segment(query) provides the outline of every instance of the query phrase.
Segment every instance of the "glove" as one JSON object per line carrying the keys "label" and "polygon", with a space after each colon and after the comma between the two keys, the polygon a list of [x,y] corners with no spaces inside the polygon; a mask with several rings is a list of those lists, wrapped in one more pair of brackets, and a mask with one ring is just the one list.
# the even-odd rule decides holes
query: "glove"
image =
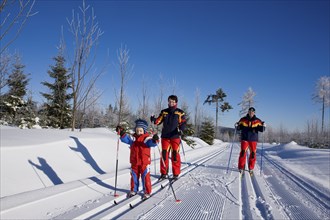
{"label": "glove", "polygon": [[157,143],[159,140],[159,136],[156,134],[154,134],[152,138],[153,141]]}
{"label": "glove", "polygon": [[263,125],[262,131],[265,131],[266,127],[266,123],[264,122],[262,123]]}
{"label": "glove", "polygon": [[236,130],[240,130],[240,126],[238,122],[236,122],[235,125],[234,125]]}
{"label": "glove", "polygon": [[150,118],[150,120],[153,124],[156,120],[156,119],[154,115],[153,114]]}
{"label": "glove", "polygon": [[116,131],[118,135],[119,134],[121,136],[123,136],[125,133],[124,129],[119,125],[116,127]]}
{"label": "glove", "polygon": [[178,133],[181,137],[183,135],[183,131],[179,129],[178,128]]}

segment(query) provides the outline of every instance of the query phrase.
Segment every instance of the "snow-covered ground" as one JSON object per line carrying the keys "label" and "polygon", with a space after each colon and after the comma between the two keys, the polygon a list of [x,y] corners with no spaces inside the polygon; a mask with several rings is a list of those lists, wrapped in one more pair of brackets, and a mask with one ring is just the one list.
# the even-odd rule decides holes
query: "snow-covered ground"
{"label": "snow-covered ground", "polygon": [[[193,149],[184,143],[184,151],[181,151],[182,163],[182,172],[179,180],[173,183],[176,199],[182,202],[177,204],[167,180],[160,183],[155,182],[159,175],[159,155],[157,147],[152,149],[152,162],[150,167],[153,183],[153,193],[151,198],[141,203],[140,195],[125,200],[125,195],[129,190],[129,146],[120,142],[117,158],[117,144],[118,138],[114,131],[105,128],[85,129],[81,132],[76,131],[47,129],[25,130],[7,127],[0,127],[1,143],[1,219],[323,219],[330,219],[330,149],[312,149],[292,143],[277,145],[259,143],[255,175],[251,178],[247,173],[241,178],[236,170],[240,144],[217,141],[211,146],[195,137],[197,146]],[[116,161],[118,157],[118,175],[116,192],[120,196],[114,198]]]}

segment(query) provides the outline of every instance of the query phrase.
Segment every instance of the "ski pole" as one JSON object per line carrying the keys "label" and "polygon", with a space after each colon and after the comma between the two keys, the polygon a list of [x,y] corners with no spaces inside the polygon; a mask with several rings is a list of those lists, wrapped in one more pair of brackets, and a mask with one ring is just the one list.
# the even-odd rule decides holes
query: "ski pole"
{"label": "ski pole", "polygon": [[[179,134],[180,142],[180,143],[184,157],[185,162],[187,165],[187,161],[186,158],[183,144],[182,139],[180,134],[180,130],[178,126],[177,129],[177,130]],[[182,130],[181,133],[182,135]]]}
{"label": "ski pole", "polygon": [[117,188],[117,183],[118,167],[118,155],[119,149],[120,135],[118,130],[118,136],[117,145],[116,160],[116,165],[115,180],[115,188],[114,197],[118,197],[119,196],[116,192]]}
{"label": "ski pole", "polygon": [[[156,152],[157,151],[153,150],[154,154],[154,170],[155,176],[157,174],[156,161],[155,157],[156,159]],[[153,123],[151,120],[151,126],[152,134],[153,134],[157,133],[158,135],[158,128],[156,133],[153,125]]]}
{"label": "ski pole", "polygon": [[155,157],[156,159],[156,152],[154,149],[154,170],[155,176],[157,174],[156,161]]}
{"label": "ski pole", "polygon": [[169,183],[171,190],[172,188],[173,195],[175,199],[176,204],[177,203],[181,203],[181,200],[179,199],[177,199],[174,189],[172,185],[173,182],[169,179]]}
{"label": "ski pole", "polygon": [[[162,163],[165,168],[166,168],[165,162],[164,161],[162,157],[161,151],[158,142],[157,144],[157,149],[158,149],[161,160]],[[156,134],[160,133],[159,132],[158,126],[157,124]],[[154,127],[152,123],[154,122],[152,120],[151,122],[151,126],[154,131]],[[156,158],[155,155],[155,150],[154,153],[154,158]],[[155,170],[155,175],[156,173],[156,168]],[[154,160],[155,162],[155,159]]]}
{"label": "ski pole", "polygon": [[262,168],[263,162],[262,164],[263,160],[263,156],[264,144],[264,135],[262,132],[262,143],[261,158],[260,173],[261,176],[262,170],[263,166]]}
{"label": "ski pole", "polygon": [[226,174],[228,174],[228,172],[230,164],[231,158],[233,147],[234,141],[236,137],[236,127],[234,133],[234,134],[231,146],[231,149],[229,157],[227,169]]}
{"label": "ski pole", "polygon": [[43,182],[40,176],[35,169],[34,164],[32,164],[33,162],[29,160],[30,163],[34,171],[38,177],[40,181],[41,181],[44,186],[45,188],[46,186],[44,182]]}
{"label": "ski pole", "polygon": [[[172,185],[172,182],[168,176],[169,183],[169,187],[171,188],[176,203],[181,203],[181,200],[177,199],[174,189]],[[166,165],[163,157],[161,152],[159,144],[157,142],[157,149],[158,149],[161,160],[162,163],[165,168],[166,168]],[[159,133],[159,128],[157,123],[157,133]]]}
{"label": "ski pole", "polygon": [[[182,201],[178,199],[177,199],[174,189],[172,185],[172,182],[168,176],[169,184],[169,186],[171,189],[176,202],[176,203],[180,203]],[[161,161],[164,167],[166,167],[165,162],[162,156],[160,148],[158,143],[157,142],[157,147],[160,155]]]}
{"label": "ski pole", "polygon": [[158,143],[157,142],[157,146],[161,160],[162,163],[165,168],[166,168],[166,166],[163,158],[161,152],[160,148]]}
{"label": "ski pole", "polygon": [[189,165],[186,159],[185,152],[183,144],[181,137],[180,138],[180,144],[183,152],[184,158],[186,164]]}

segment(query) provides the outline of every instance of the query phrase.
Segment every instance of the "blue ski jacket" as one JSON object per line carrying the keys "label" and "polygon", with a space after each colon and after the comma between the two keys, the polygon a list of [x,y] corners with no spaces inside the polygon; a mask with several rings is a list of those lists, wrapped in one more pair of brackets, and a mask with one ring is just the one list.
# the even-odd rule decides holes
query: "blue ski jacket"
{"label": "blue ski jacket", "polygon": [[251,119],[248,113],[246,116],[240,119],[238,123],[237,130],[240,130],[241,132],[241,140],[244,141],[258,141],[258,132],[262,132],[266,129],[265,128],[262,121],[254,115]]}

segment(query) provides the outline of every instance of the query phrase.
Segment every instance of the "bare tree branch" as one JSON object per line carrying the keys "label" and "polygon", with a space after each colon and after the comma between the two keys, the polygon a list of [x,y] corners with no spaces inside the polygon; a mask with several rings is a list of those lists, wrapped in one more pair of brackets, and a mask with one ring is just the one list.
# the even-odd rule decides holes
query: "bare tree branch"
{"label": "bare tree branch", "polygon": [[85,1],[83,1],[82,6],[78,8],[80,13],[76,13],[73,9],[71,21],[67,19],[69,26],[69,30],[72,34],[74,39],[75,45],[73,54],[73,60],[71,66],[71,74],[73,97],[73,108],[72,113],[73,117],[72,124],[72,130],[74,130],[77,118],[77,111],[80,109],[85,109],[81,106],[87,101],[89,95],[97,80],[100,76],[102,72],[96,73],[89,80],[89,76],[92,74],[91,71],[94,67],[96,56],[97,43],[99,39],[103,34],[103,32],[99,27],[94,14],[94,10],[95,9],[91,8],[91,15],[89,15],[90,9],[90,5],[86,6]]}
{"label": "bare tree branch", "polygon": [[[4,0],[0,6],[0,12],[1,14],[5,13],[3,20],[0,25],[0,29],[2,30],[0,36],[0,41],[2,42],[0,52],[1,55],[9,46],[11,44],[17,39],[23,28],[28,19],[38,13],[39,12],[32,12],[35,2],[35,0],[31,1],[32,0],[23,1],[25,0],[11,1]],[[14,9],[15,7],[19,7],[16,14],[11,14],[11,11],[15,11]],[[14,32],[13,36],[10,36],[9,32],[12,32],[10,31]],[[7,42],[5,41],[7,36],[8,38]]]}
{"label": "bare tree branch", "polygon": [[122,120],[127,120],[123,117],[127,108],[127,104],[124,99],[125,87],[126,84],[133,74],[133,66],[129,64],[129,58],[130,58],[129,54],[129,50],[125,47],[121,46],[121,47],[117,52],[117,54],[118,64],[117,64],[120,76],[120,88],[118,104],[119,106],[118,119],[118,123],[122,123]]}

